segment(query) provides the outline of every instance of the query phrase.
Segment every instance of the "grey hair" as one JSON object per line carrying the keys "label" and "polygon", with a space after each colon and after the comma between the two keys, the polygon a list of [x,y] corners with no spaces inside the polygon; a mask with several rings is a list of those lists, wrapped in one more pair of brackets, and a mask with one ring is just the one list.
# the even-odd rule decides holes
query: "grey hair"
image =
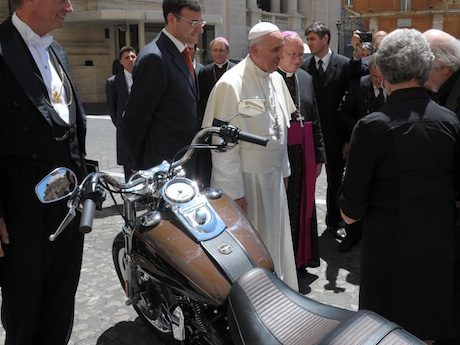
{"label": "grey hair", "polygon": [[431,50],[435,57],[435,64],[449,67],[455,72],[459,70],[460,66],[460,41],[452,36],[452,40],[433,40],[430,42]]}
{"label": "grey hair", "polygon": [[376,63],[386,81],[392,84],[396,84],[414,79],[422,86],[427,80],[435,57],[426,38],[418,31],[414,29],[396,29],[385,37],[375,54]]}

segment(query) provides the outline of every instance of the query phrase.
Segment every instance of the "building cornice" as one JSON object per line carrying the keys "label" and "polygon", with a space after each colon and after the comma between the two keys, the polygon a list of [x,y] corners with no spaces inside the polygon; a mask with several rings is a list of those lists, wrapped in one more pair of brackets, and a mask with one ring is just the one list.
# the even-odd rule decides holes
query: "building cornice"
{"label": "building cornice", "polygon": [[395,11],[373,12],[372,10],[365,13],[361,13],[357,11],[350,8],[345,7],[348,13],[352,17],[368,18],[381,17],[394,17],[396,16],[401,17],[410,16],[429,15],[433,15],[460,14],[460,9],[449,9],[448,11],[444,10],[424,10],[402,11]]}
{"label": "building cornice", "polygon": [[[164,22],[164,19],[162,11],[145,10],[97,10],[93,11],[88,11],[74,12],[66,17],[66,22],[73,23],[86,23],[115,22],[135,21],[146,22]],[[205,20],[210,24],[222,24],[222,16],[216,15],[205,15]]]}

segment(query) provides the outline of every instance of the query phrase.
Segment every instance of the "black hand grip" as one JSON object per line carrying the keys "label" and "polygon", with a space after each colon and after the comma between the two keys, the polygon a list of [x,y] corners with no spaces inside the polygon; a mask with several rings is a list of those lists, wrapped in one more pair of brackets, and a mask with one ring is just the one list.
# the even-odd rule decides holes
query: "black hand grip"
{"label": "black hand grip", "polygon": [[83,204],[83,208],[81,216],[80,225],[79,229],[81,233],[88,233],[92,231],[92,226],[96,207],[96,203],[92,199],[88,198],[84,200]]}
{"label": "black hand grip", "polygon": [[247,132],[240,131],[238,136],[239,140],[240,140],[252,143],[263,146],[266,146],[268,142],[268,140],[267,138],[256,135],[249,133],[245,133]]}

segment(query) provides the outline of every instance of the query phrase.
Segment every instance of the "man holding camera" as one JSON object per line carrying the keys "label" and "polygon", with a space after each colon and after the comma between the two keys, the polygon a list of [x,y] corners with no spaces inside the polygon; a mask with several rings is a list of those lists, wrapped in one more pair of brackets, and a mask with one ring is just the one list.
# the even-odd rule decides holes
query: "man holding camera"
{"label": "man holding camera", "polygon": [[[342,154],[342,146],[344,142],[344,127],[337,117],[337,109],[348,87],[350,80],[354,77],[359,77],[361,73],[361,56],[350,58],[332,52],[329,46],[331,34],[329,28],[323,23],[317,22],[307,27],[305,34],[312,55],[305,60],[302,68],[306,70],[313,78],[314,89],[317,100],[318,108],[326,152],[327,194],[327,209],[326,220],[327,230],[335,236],[342,231],[340,212],[337,203],[337,195],[341,182],[344,165],[344,158]],[[353,46],[358,42],[352,42]]]}

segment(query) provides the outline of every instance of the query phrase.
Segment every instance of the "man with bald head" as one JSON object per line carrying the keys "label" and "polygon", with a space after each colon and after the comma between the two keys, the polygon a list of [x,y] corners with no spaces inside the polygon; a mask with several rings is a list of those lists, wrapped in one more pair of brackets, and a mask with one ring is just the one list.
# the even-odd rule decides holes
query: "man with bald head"
{"label": "man with bald head", "polygon": [[[230,51],[230,45],[227,39],[223,37],[217,37],[210,42],[209,46],[213,62],[201,68],[198,74],[200,96],[199,105],[200,107],[199,120],[201,124],[208,99],[212,89],[216,83],[226,71],[235,66],[235,63],[228,59]],[[199,152],[198,151],[200,181],[205,186],[209,186],[212,167],[211,162],[211,152],[204,150]]]}
{"label": "man with bald head", "polygon": [[[282,77],[277,71],[283,51],[284,38],[276,25],[266,22],[262,22],[255,25],[249,32],[249,55],[220,78],[211,92],[206,108],[202,127],[210,127],[215,119],[233,124],[243,130],[270,139],[266,147],[244,142],[240,142],[234,149],[226,152],[212,152],[212,161],[211,186],[221,189],[238,203],[258,232],[272,257],[276,272],[288,285],[297,290],[298,286],[293,251],[286,194],[283,179],[287,179],[290,173],[287,150],[287,128],[291,115],[295,110],[290,94]],[[265,99],[266,108],[264,113],[254,118],[235,117],[238,101],[255,97]]]}
{"label": "man with bald head", "polygon": [[285,31],[281,33],[285,39],[285,44],[278,71],[284,78],[297,110],[291,115],[291,121],[288,133],[288,152],[291,169],[287,192],[291,225],[291,229],[296,257],[296,264],[299,271],[303,272],[305,267],[319,265],[319,251],[315,202],[315,190],[316,178],[320,173],[326,158],[323,139],[312,77],[304,70],[299,67],[303,64],[304,48],[303,40],[297,32]]}
{"label": "man with bald head", "polygon": [[431,50],[435,56],[435,60],[427,82],[425,86],[433,92],[433,97],[439,104],[444,106],[453,111],[460,117],[460,54],[460,41],[451,35],[443,31],[436,29],[432,29],[424,32],[424,35],[430,43]]}
{"label": "man with bald head", "polygon": [[0,277],[2,288],[2,324],[6,331],[6,345],[28,345],[43,344],[60,345],[67,344],[71,334],[74,314],[74,300],[79,279],[83,248],[83,236],[78,230],[78,216],[52,243],[48,239],[68,212],[67,199],[44,205],[40,203],[34,192],[34,187],[44,176],[57,167],[62,166],[72,169],[81,181],[85,171],[84,160],[86,122],[85,115],[72,79],[66,53],[54,40],[50,32],[63,26],[65,16],[73,11],[71,0],[13,0],[15,13],[0,25],[0,165]]}
{"label": "man with bald head", "polygon": [[[431,51],[434,53],[435,59],[426,86],[432,93],[432,98],[441,105],[453,111],[460,119],[460,43],[458,39],[443,31],[436,29],[431,29],[423,33],[430,44]],[[458,238],[457,241],[455,268],[455,310],[460,310],[460,247]],[[460,221],[460,211],[457,207],[457,238],[459,233]],[[456,328],[460,333],[460,311],[456,316]],[[457,200],[458,207],[460,206]]]}
{"label": "man with bald head", "polygon": [[387,32],[383,30],[381,30],[374,32],[372,35],[372,47],[375,52],[378,48],[383,39],[388,34]]}

